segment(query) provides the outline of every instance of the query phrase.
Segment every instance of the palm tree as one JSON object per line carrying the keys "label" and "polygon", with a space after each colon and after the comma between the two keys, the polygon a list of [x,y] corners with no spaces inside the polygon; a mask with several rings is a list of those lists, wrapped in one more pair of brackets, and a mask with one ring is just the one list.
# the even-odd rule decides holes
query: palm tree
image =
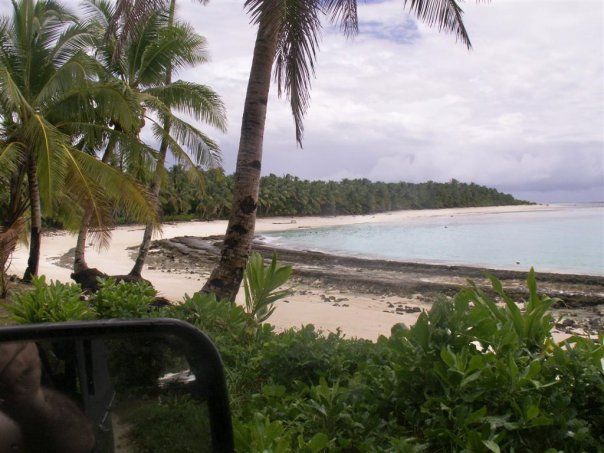
{"label": "palm tree", "polygon": [[[318,35],[321,29],[321,16],[325,15],[340,26],[345,34],[351,35],[357,32],[357,0],[247,0],[245,5],[258,28],[244,108],[235,176],[235,185],[230,216],[219,263],[201,291],[215,293],[218,298],[233,301],[239,289],[250,251],[254,232],[261,170],[263,139],[270,83],[274,65],[274,74],[279,94],[285,93],[290,102],[296,128],[296,140],[301,145],[303,129],[302,120],[309,103],[310,81],[314,74],[314,64],[318,43]],[[455,0],[404,0],[404,4],[422,20],[443,30],[453,32],[469,48],[470,42],[461,18],[462,10]]]}
{"label": "palm tree", "polygon": [[[156,202],[158,211],[160,207],[159,199],[162,179],[165,172],[165,164],[166,156],[169,144],[167,137],[163,137],[161,143],[156,163],[154,176],[151,185],[151,190]],[[135,263],[130,273],[131,275],[140,277],[150,246],[154,225],[150,222],[146,225]],[[170,61],[165,72],[165,79],[164,86],[172,86],[172,73],[179,68],[178,62]],[[168,9],[168,18],[167,27],[174,27],[175,23],[175,16],[176,0],[171,0]],[[212,105],[222,111],[220,124],[215,123],[221,130],[225,130],[226,126],[226,115],[223,109],[222,103]],[[166,134],[170,134],[171,125],[170,118],[165,118],[163,125]],[[168,100],[166,103],[169,109],[173,106]],[[200,3],[205,4],[207,0],[198,0]],[[219,102],[219,97],[215,97]],[[178,109],[178,105],[174,106]]]}
{"label": "palm tree", "polygon": [[[168,151],[181,163],[193,171],[189,174],[199,176],[197,166],[214,166],[220,163],[219,149],[215,142],[194,126],[172,114],[171,107],[223,130],[226,124],[224,107],[218,95],[207,86],[183,81],[171,82],[171,77],[166,80],[166,73],[207,61],[204,38],[195,33],[188,25],[173,20],[173,12],[159,11],[146,16],[126,38],[118,55],[114,52],[120,41],[124,23],[118,26],[114,35],[108,37],[103,31],[109,28],[117,9],[105,0],[93,0],[86,4],[91,20],[97,30],[104,30],[96,35],[96,54],[110,77],[118,81],[124,90],[137,99],[141,109],[141,119],[134,135],[138,136],[145,122],[151,123],[156,138],[161,144],[155,160],[155,168],[151,189],[156,211],[161,181],[164,174],[164,163]],[[84,217],[76,246],[74,268],[74,275],[88,269],[84,254],[88,225]],[[147,222],[144,239],[132,275],[139,278],[154,227],[154,222]],[[109,142],[103,154],[103,160],[109,162],[118,150],[121,154],[120,164],[131,157],[133,149],[127,146],[118,147]],[[135,156],[140,157],[138,151]]]}
{"label": "palm tree", "polygon": [[78,22],[76,17],[60,4],[52,0],[21,0],[13,3],[13,16],[0,18],[0,167],[5,174],[20,178],[23,167],[27,184],[26,202],[30,212],[30,253],[24,279],[28,279],[37,274],[41,242],[42,214],[61,219],[66,225],[72,225],[86,207],[91,207],[96,225],[101,226],[111,217],[111,210],[117,206],[126,211],[134,218],[146,221],[156,216],[145,191],[130,178],[83,151],[86,131],[93,130],[111,118],[128,128],[133,128],[137,120],[135,103],[113,83],[99,83],[99,66],[84,52],[91,39],[88,30]]}

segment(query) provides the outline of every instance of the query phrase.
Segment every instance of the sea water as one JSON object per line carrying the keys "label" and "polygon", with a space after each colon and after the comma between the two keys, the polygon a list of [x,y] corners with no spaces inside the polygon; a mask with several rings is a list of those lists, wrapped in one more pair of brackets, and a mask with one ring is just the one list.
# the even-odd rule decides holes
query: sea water
{"label": "sea water", "polygon": [[274,242],[285,247],[322,251],[336,254],[403,261],[469,265],[502,269],[527,270],[533,266],[537,271],[604,275],[604,204],[553,205],[551,209],[526,212],[471,214],[438,215],[395,222],[359,224],[336,227],[297,230],[266,234]]}

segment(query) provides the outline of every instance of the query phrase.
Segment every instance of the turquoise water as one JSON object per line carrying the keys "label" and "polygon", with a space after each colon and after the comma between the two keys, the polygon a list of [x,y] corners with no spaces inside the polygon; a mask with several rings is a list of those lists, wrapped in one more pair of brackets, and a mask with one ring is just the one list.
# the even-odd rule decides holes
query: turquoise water
{"label": "turquoise water", "polygon": [[559,205],[548,211],[489,214],[460,214],[407,220],[401,223],[360,224],[347,226],[289,231],[263,235],[273,242],[291,248],[323,251],[338,254],[406,261],[483,266],[503,269],[526,270],[533,266],[538,271],[574,273],[604,275],[604,205],[599,204],[569,206]]}

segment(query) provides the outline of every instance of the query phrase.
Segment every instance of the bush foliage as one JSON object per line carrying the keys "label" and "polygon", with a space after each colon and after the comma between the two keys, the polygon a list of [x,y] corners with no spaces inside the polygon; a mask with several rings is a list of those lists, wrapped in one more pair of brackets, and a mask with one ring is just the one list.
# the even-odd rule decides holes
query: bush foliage
{"label": "bush foliage", "polygon": [[[552,299],[538,295],[535,276],[532,271],[528,279],[528,296],[526,301],[515,302],[506,295],[497,280],[491,279],[499,300],[494,300],[471,284],[451,299],[444,298],[420,315],[416,324],[410,327],[401,324],[394,326],[390,336],[382,336],[375,342],[345,338],[340,332],[324,335],[311,325],[278,333],[270,325],[259,323],[241,307],[217,301],[212,296],[196,295],[162,313],[192,323],[208,334],[219,348],[226,368],[238,451],[288,452],[359,451],[463,451],[490,452],[597,451],[604,443],[604,337],[593,339],[574,337],[558,345],[551,336],[552,319],[549,313]],[[134,309],[136,315],[155,316],[157,312]],[[32,297],[49,297],[37,287]]]}
{"label": "bush foliage", "polygon": [[19,292],[14,294],[12,303],[6,307],[15,321],[22,324],[30,323],[59,322],[74,320],[94,319],[97,315],[94,309],[84,300],[81,287],[77,284],[66,284],[56,281],[52,281],[48,285],[44,276],[32,278],[33,290],[25,292]]}

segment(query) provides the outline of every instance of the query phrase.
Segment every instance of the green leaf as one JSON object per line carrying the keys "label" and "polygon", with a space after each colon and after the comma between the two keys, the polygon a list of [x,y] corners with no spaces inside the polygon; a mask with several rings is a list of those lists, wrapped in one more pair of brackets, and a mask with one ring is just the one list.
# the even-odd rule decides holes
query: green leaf
{"label": "green leaf", "polygon": [[483,443],[491,452],[496,453],[500,453],[500,448],[497,443],[491,440],[482,440]]}
{"label": "green leaf", "polygon": [[308,444],[310,448],[313,453],[317,453],[324,449],[326,449],[329,445],[329,437],[325,434],[320,432],[314,435],[311,439]]}

